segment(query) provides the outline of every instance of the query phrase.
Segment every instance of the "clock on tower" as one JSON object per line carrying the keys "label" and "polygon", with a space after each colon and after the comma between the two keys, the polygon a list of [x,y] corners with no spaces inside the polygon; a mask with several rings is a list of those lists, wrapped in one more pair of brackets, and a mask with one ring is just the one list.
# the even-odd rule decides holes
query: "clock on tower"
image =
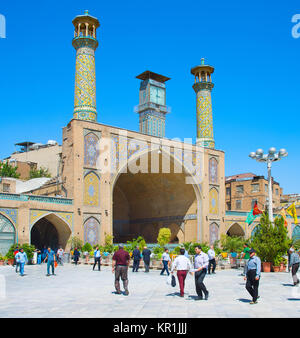
{"label": "clock on tower", "polygon": [[166,105],[166,89],[165,82],[169,80],[170,78],[148,71],[144,72],[136,77],[142,81],[140,86],[139,103],[137,110],[140,116],[139,122],[140,126],[140,132],[146,134],[159,137],[165,137],[165,115],[171,111]]}

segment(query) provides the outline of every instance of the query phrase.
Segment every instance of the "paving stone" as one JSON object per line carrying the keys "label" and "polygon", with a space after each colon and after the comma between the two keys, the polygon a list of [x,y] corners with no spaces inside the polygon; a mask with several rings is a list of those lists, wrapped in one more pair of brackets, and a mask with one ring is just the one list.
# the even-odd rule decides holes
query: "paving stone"
{"label": "paving stone", "polygon": [[257,305],[249,305],[250,296],[245,289],[245,282],[237,270],[223,270],[214,275],[207,276],[204,281],[210,293],[208,301],[196,301],[192,298],[196,296],[194,278],[188,274],[186,281],[185,298],[178,297],[179,290],[178,285],[174,288],[166,284],[166,276],[159,276],[160,270],[152,270],[147,274],[141,272],[135,273],[129,272],[129,296],[114,294],[114,277],[110,267],[102,267],[102,271],[92,271],[91,266],[87,265],[76,266],[69,264],[57,268],[55,276],[46,277],[46,264],[25,267],[26,276],[21,277],[9,266],[0,266],[0,275],[5,276],[6,286],[6,299],[0,299],[0,318],[21,317],[34,317],[39,318],[46,317],[69,318],[76,317],[87,318],[91,317],[122,318],[201,318],[214,317],[227,318],[234,317],[238,318],[281,317],[300,317],[300,288],[292,286],[291,275],[287,273],[263,273],[260,283],[259,293],[261,297]]}

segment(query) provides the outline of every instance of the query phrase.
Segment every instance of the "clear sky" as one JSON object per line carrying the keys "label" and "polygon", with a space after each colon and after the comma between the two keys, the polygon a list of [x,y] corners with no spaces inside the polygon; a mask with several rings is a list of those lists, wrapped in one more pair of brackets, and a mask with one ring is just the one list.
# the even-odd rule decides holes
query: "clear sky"
{"label": "clear sky", "polygon": [[2,1],[0,12],[6,19],[6,39],[0,39],[0,65],[1,132],[0,159],[8,156],[15,150],[14,143],[28,141],[45,143],[50,139],[62,142],[62,129],[72,118],[74,94],[75,51],[71,44],[73,33],[72,19],[88,9],[90,14],[98,18],[101,25],[98,31],[99,46],[96,52],[97,98],[98,122],[138,131],[138,115],[132,110],[138,103],[139,80],[134,77],[147,69],[172,78],[167,83],[167,105],[172,108],[172,113],[166,116],[166,138],[196,138],[196,99],[192,87],[194,79],[190,72],[191,68],[199,64],[201,57],[216,68],[212,78],[215,85],[212,95],[213,103],[214,134],[217,148],[225,151],[225,172],[227,176],[245,171],[267,176],[267,166],[249,158],[248,153],[260,147],[266,151],[272,146],[288,149],[289,156],[281,161],[273,164],[273,176],[281,185],[286,193],[300,193],[299,169],[300,165],[299,146],[300,40],[292,37],[292,17],[300,12],[299,1],[225,0],[200,1],[154,0],[150,1],[132,0],[101,1],[97,0],[73,1]]}

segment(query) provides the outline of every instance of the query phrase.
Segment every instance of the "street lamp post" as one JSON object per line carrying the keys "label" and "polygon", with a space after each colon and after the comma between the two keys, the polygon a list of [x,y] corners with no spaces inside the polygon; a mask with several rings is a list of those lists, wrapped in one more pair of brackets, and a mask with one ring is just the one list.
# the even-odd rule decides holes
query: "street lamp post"
{"label": "street lamp post", "polygon": [[268,200],[269,198],[268,208],[269,218],[272,223],[273,221],[273,208],[272,203],[273,205],[272,194],[272,181],[271,170],[272,162],[278,161],[282,158],[287,156],[288,154],[286,150],[284,149],[280,149],[278,153],[276,153],[276,149],[273,147],[271,147],[268,152],[267,154],[264,154],[262,149],[257,149],[256,152],[250,152],[249,157],[258,161],[259,162],[265,162],[267,163],[268,175]]}

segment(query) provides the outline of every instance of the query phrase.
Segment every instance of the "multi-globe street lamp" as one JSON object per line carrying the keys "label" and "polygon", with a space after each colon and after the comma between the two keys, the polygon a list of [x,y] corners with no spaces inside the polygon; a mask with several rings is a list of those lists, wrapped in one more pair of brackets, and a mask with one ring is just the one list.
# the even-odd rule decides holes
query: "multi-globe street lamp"
{"label": "multi-globe street lamp", "polygon": [[278,161],[282,158],[287,156],[288,154],[286,150],[284,149],[280,149],[279,152],[276,152],[276,148],[272,147],[271,147],[266,155],[263,151],[262,149],[257,149],[256,152],[250,152],[249,157],[258,161],[259,162],[265,162],[267,163],[268,173],[268,200],[269,198],[268,208],[269,218],[272,223],[273,221],[273,208],[272,203],[273,205],[272,194],[272,183],[271,168],[272,162]]}

